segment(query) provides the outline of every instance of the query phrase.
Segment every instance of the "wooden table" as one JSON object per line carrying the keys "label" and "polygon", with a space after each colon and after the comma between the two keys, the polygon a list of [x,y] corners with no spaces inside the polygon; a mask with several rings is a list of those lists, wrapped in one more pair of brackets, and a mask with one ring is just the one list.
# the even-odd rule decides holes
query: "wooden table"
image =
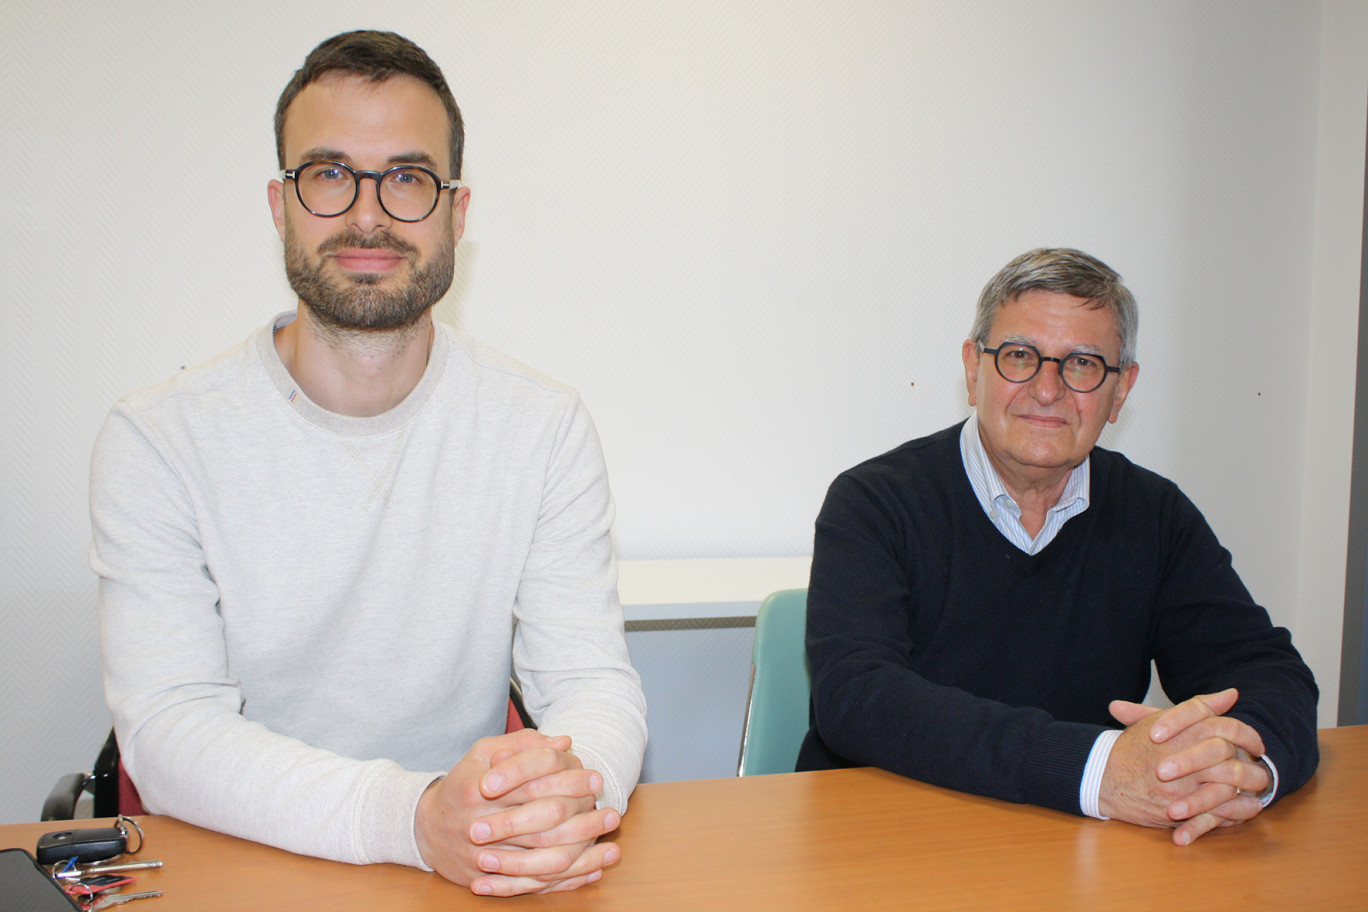
{"label": "wooden table", "polygon": [[[547,910],[742,910],[746,912],[879,909],[1066,910],[1368,910],[1368,725],[1321,731],[1321,769],[1308,785],[1245,826],[1216,831],[1186,849],[1173,846],[1169,831],[1079,818],[1061,813],[955,793],[871,769],[651,784],[638,788],[619,834],[624,860],[599,883],[573,893],[503,900],[476,897],[432,874],[393,865],[359,867],[308,858],[199,829],[168,817],[141,817],[148,844],[141,857],[163,859],[166,868],[138,876],[138,889],[162,888],[166,896],[121,907],[140,912],[309,909],[342,910],[528,909]],[[0,845],[32,849],[39,834],[57,828],[51,823],[0,826]]]}

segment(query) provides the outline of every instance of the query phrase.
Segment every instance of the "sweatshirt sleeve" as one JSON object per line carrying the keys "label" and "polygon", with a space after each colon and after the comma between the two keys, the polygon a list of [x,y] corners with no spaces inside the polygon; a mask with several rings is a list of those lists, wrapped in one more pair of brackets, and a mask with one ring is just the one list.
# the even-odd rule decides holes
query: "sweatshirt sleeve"
{"label": "sweatshirt sleeve", "polygon": [[599,770],[606,784],[599,803],[624,812],[641,770],[647,736],[645,702],[640,682],[627,653],[611,538],[614,510],[599,440],[587,411],[575,395],[559,427],[545,470],[544,492],[533,541],[518,587],[513,658],[528,710],[546,735],[570,734],[574,750],[586,767]]}
{"label": "sweatshirt sleeve", "polygon": [[435,774],[406,771],[390,761],[353,761],[272,731],[243,717],[244,694],[230,671],[216,584],[200,547],[195,509],[172,456],[125,405],[113,410],[96,441],[91,468],[92,567],[99,576],[99,615],[105,689],[125,765],[149,811],[168,814],[197,825],[297,852],[352,863],[389,862],[422,865],[412,829],[417,800]]}

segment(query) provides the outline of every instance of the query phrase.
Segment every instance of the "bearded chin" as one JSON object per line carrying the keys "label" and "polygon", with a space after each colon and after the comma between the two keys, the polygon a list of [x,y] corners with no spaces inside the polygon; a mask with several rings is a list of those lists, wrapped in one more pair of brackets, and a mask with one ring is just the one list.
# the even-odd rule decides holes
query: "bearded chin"
{"label": "bearded chin", "polygon": [[324,274],[325,259],[310,260],[287,227],[285,242],[285,268],[291,288],[321,322],[346,330],[393,330],[411,326],[449,290],[454,274],[454,244],[442,244],[433,259],[418,266],[406,284],[386,289],[382,287],[386,276],[367,274],[330,278]]}

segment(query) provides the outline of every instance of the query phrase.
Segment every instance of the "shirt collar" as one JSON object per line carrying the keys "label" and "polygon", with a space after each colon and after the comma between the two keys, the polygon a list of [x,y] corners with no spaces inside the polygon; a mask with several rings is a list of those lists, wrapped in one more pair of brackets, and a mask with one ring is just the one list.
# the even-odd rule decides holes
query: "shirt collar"
{"label": "shirt collar", "polygon": [[[1012,512],[1019,516],[1021,509],[1009,493],[991,462],[981,441],[976,415],[971,415],[962,428],[960,439],[960,449],[966,472],[977,499],[986,513],[993,514],[993,504],[1010,505]],[[1067,510],[1081,500],[1080,509],[1087,508],[1090,498],[1090,455],[1071,472],[1059,499],[1049,512]]]}

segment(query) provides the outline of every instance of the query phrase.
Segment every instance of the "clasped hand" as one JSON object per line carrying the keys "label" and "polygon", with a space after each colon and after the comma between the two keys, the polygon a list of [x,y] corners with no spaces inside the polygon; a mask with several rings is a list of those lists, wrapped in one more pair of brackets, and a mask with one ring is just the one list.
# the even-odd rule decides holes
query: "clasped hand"
{"label": "clasped hand", "polygon": [[567,736],[549,737],[529,729],[480,740],[444,778],[433,783],[421,796],[415,818],[415,836],[424,861],[444,877],[484,896],[572,890],[602,878],[603,869],[619,860],[620,849],[614,843],[597,844],[597,839],[618,827],[619,815],[611,808],[595,809],[595,796],[604,788],[601,773],[584,769],[578,758],[569,752],[572,740]]}
{"label": "clasped hand", "polygon": [[1106,764],[1099,800],[1099,810],[1108,817],[1149,826],[1174,827],[1173,842],[1185,846],[1215,828],[1242,823],[1258,815],[1263,808],[1257,796],[1271,783],[1267,769],[1255,760],[1265,753],[1260,734],[1248,725],[1226,715],[1239,697],[1234,688],[1217,693],[1200,695],[1167,709],[1114,700],[1108,709],[1126,728],[1117,739]]}

